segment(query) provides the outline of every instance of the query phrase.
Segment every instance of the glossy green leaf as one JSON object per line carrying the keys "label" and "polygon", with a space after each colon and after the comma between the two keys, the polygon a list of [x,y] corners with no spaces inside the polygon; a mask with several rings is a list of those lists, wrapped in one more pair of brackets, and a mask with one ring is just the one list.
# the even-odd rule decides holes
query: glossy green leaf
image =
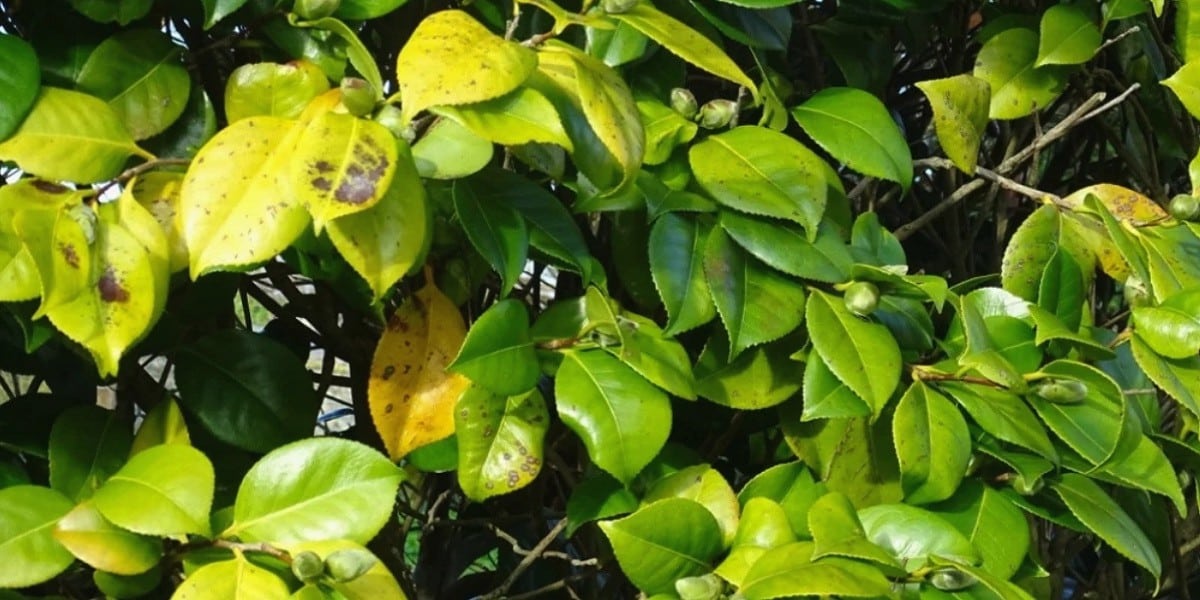
{"label": "glossy green leaf", "polygon": [[1050,441],[1045,428],[1024,402],[1015,394],[987,386],[950,382],[937,384],[938,389],[956,401],[980,427],[990,434],[1000,439],[1028,449],[1053,462],[1057,462],[1057,453]]}
{"label": "glossy green leaf", "polygon": [[821,159],[793,138],[766,128],[745,126],[707,138],[689,149],[689,162],[698,184],[711,196],[721,204],[738,211],[788,220],[803,225],[810,241],[816,240],[819,223],[825,211],[827,195],[824,164]]}
{"label": "glossy green leaf", "polygon": [[913,383],[905,393],[897,406],[892,425],[906,503],[921,504],[943,500],[953,495],[965,475],[971,456],[971,438],[966,421],[950,401],[933,389],[918,381]]}
{"label": "glossy green leaf", "polygon": [[129,157],[153,158],[148,153],[138,147],[115,111],[98,98],[87,94],[58,88],[43,87],[32,109],[13,135],[0,144],[0,159],[13,161],[26,172],[52,180],[63,180],[81,183],[93,183],[109,179],[120,173]]}
{"label": "glossy green leaf", "polygon": [[5,567],[0,570],[0,588],[18,588],[30,586],[50,580],[69,567],[74,560],[70,552],[53,538],[53,529],[58,520],[72,510],[73,502],[56,491],[44,487],[29,485],[19,485],[0,489],[0,556],[5,557]]}
{"label": "glossy green leaf", "polygon": [[280,577],[268,570],[255,565],[244,556],[238,555],[233,559],[206,564],[187,576],[171,596],[171,600],[203,600],[211,598],[221,598],[240,599],[244,598],[285,599],[289,596],[288,586]]}
{"label": "glossy green leaf", "polygon": [[855,170],[867,175],[897,182],[906,190],[911,184],[913,176],[912,157],[905,139],[883,103],[870,93],[858,89],[842,87],[830,87],[822,90],[792,110],[792,115],[800,125],[818,144],[835,158]]}
{"label": "glossy green leaf", "polygon": [[378,101],[384,90],[384,85],[380,71],[374,56],[359,37],[355,30],[337,18],[331,17],[322,18],[311,21],[300,21],[294,13],[289,13],[288,18],[289,24],[299,28],[314,28],[320,31],[321,36],[327,39],[332,36],[340,39],[341,44],[338,48],[344,48],[344,55],[354,69],[364,80],[368,82]]}
{"label": "glossy green leaf", "polygon": [[191,445],[191,441],[181,409],[173,397],[168,397],[162,400],[145,415],[139,425],[128,454],[131,456],[152,447],[163,444],[176,444]]}
{"label": "glossy green leaf", "polygon": [[784,412],[781,423],[785,441],[799,459],[811,466],[829,490],[845,494],[857,507],[899,502],[903,496],[890,428],[885,421],[870,422],[868,418],[844,418],[802,422]]}
{"label": "glossy green leaf", "polygon": [[94,405],[76,407],[62,413],[56,420],[50,434],[49,450],[50,468],[50,486],[74,501],[80,501],[91,497],[102,484],[122,467],[129,455],[133,437],[129,421],[122,418],[114,411],[104,409]]}
{"label": "glossy green leaf", "polygon": [[898,385],[902,363],[899,348],[896,341],[884,326],[863,320],[849,312],[840,298],[815,290],[809,296],[806,311],[809,332],[814,348],[834,374],[871,407],[873,418],[881,413]]}
{"label": "glossy green leaf", "polygon": [[1084,384],[1087,391],[1084,397],[1073,403],[1054,402],[1040,397],[1036,392],[1028,395],[1027,400],[1048,427],[1070,447],[1093,465],[1100,465],[1112,457],[1121,438],[1125,414],[1120,388],[1102,372],[1093,367],[1073,361],[1059,360],[1044,366],[1041,371],[1052,377]]}
{"label": "glossy green leaf", "polygon": [[1085,63],[1093,57],[1103,41],[1100,29],[1083,7],[1063,4],[1050,7],[1042,16],[1040,31],[1040,41],[1035,67],[1054,64],[1071,65]]}
{"label": "glossy green leaf", "polygon": [[802,383],[801,367],[787,357],[790,351],[785,342],[752,348],[740,353],[734,360],[729,360],[729,341],[722,331],[713,335],[709,340],[695,366],[696,390],[699,396],[715,403],[737,409],[755,410],[778,405],[800,391]]}
{"label": "glossy green leaf", "polygon": [[599,524],[611,544],[623,572],[634,585],[647,594],[671,592],[677,579],[706,573],[712,568],[710,563],[722,550],[722,534],[717,522],[703,505],[685,498],[669,498],[643,507],[629,517]]}
{"label": "glossy green leaf", "polygon": [[528,310],[520,300],[508,299],[494,304],[473,323],[458,355],[447,369],[466,376],[475,383],[500,396],[516,395],[530,390],[541,375],[529,330]]}
{"label": "glossy green leaf", "polygon": [[555,380],[557,410],[566,425],[582,439],[594,463],[624,483],[628,483],[654,458],[665,443],[670,430],[671,406],[666,395],[616,358],[604,351],[567,351]]}
{"label": "glossy green leaf", "polygon": [[134,456],[94,494],[93,502],[102,515],[117,526],[136,533],[159,536],[176,536],[184,534],[195,534],[205,536],[209,534],[209,517],[214,491],[214,468],[205,455],[190,446],[172,444],[153,447]]}
{"label": "glossy green leaf", "polygon": [[203,27],[207,29],[211,28],[214,24],[235,12],[245,4],[247,0],[202,0],[202,4],[204,9],[204,22]]}
{"label": "glossy green leaf", "polygon": [[889,595],[891,584],[876,567],[853,560],[837,557],[831,557],[813,561],[814,544],[810,542],[797,542],[769,550],[757,560],[746,575],[739,593],[748,600],[769,600],[779,598],[802,596],[874,597]]}
{"label": "glossy green leaf", "polygon": [[874,212],[864,212],[857,217],[853,224],[851,234],[851,252],[856,262],[883,267],[898,265],[908,265],[904,250],[899,241],[890,231],[881,225],[878,214]]}
{"label": "glossy green leaf", "polygon": [[781,222],[731,211],[720,211],[720,224],[727,234],[749,253],[772,267],[794,276],[826,283],[840,283],[848,278],[853,260],[846,245],[831,226],[824,224],[820,225],[815,240],[810,241],[803,229],[791,223]]}
{"label": "glossy green leaf", "polygon": [[565,533],[568,537],[573,536],[580,526],[593,521],[633,512],[639,507],[639,499],[623,484],[602,471],[594,470],[578,482],[572,492],[566,506],[567,519],[569,523]]}
{"label": "glossy green leaf", "polygon": [[135,575],[144,572],[157,565],[163,553],[162,541],[158,539],[137,535],[116,526],[103,517],[91,502],[84,502],[60,519],[54,529],[54,537],[76,557],[96,569],[120,575]]}
{"label": "glossy green leaf", "polygon": [[644,165],[659,165],[669,160],[675,149],[693,140],[699,130],[699,126],[670,107],[656,100],[642,98],[635,102],[640,114],[646,138]]}
{"label": "glossy green leaf", "polygon": [[1150,7],[1146,0],[1105,0],[1102,5],[1102,13],[1105,25],[1110,22],[1130,18],[1148,12]]}
{"label": "glossy green leaf", "polygon": [[382,298],[395,283],[416,268],[431,243],[432,216],[425,189],[416,170],[408,144],[397,139],[397,166],[388,188],[381,200],[371,208],[330,221],[326,227],[329,238],[338,252],[370,287],[376,300]]}
{"label": "glossy green leaf", "polygon": [[141,140],[162,132],[180,117],[187,103],[191,85],[190,76],[180,60],[181,51],[164,32],[148,29],[131,29],[117,34],[105,40],[91,54],[79,74],[77,82],[80,90],[106,101],[121,120],[134,139]]}
{"label": "glossy green leaf", "polygon": [[704,271],[705,248],[713,227],[699,219],[669,212],[657,219],[651,230],[649,238],[649,254],[651,273],[669,318],[665,332],[672,335],[687,331],[706,323],[716,316],[716,310]]}
{"label": "glossy green leaf", "polygon": [[623,329],[620,346],[608,346],[604,348],[652,383],[676,396],[691,400],[696,399],[695,380],[687,351],[678,341],[667,337],[654,321],[632,313],[626,313],[621,316]]}
{"label": "glossy green leaf", "polygon": [[384,456],[371,448],[348,440],[327,437],[302,440],[277,449],[263,457],[248,471],[238,490],[233,523],[222,535],[235,535],[247,541],[299,542],[342,538],[363,543],[373,538],[391,514],[392,503],[402,476],[401,471]]}
{"label": "glossy green leaf", "polygon": [[343,0],[338,7],[334,14],[341,18],[353,20],[364,20],[373,19],[387,14],[404,5],[408,0]]}
{"label": "glossy green leaf", "polygon": [[179,223],[190,254],[190,274],[195,278],[212,271],[245,269],[273,258],[294,241],[309,224],[310,218],[298,198],[288,192],[287,164],[291,157],[290,150],[301,130],[292,122],[274,117],[260,116],[240,120],[223,129],[201,149],[184,179],[180,195]]}
{"label": "glossy green leaf", "polygon": [[229,75],[224,94],[224,104],[227,120],[230,124],[252,116],[272,116],[289,119],[299,117],[310,102],[329,89],[329,82],[318,66],[306,59],[285,63],[251,63],[240,66]]}
{"label": "glossy green leaf", "polygon": [[872,410],[870,406],[834,374],[819,353],[809,353],[804,368],[803,409],[800,419],[804,421],[831,418],[866,417],[871,415]]}
{"label": "glossy green leaf", "polygon": [[743,508],[736,535],[730,554],[712,571],[723,579],[736,586],[741,587],[747,574],[752,566],[767,550],[795,542],[797,538],[791,529],[786,513],[780,504],[763,496],[748,499]]}
{"label": "glossy green leaf", "polygon": [[[1006,316],[997,316],[991,321],[984,317],[975,296],[968,295],[962,298],[958,308],[965,343],[957,361],[964,366],[975,370],[989,380],[1016,391],[1023,391],[1025,384],[1021,371],[1012,361],[1013,354],[1006,352],[1006,339],[996,339],[1007,333],[1012,333],[1019,343],[1027,343],[1034,353],[1038,350],[1032,346],[1033,333],[1030,327],[1025,337],[1023,323]],[[1037,361],[1031,361],[1030,367],[1036,367]]]}
{"label": "glossy green leaf", "polygon": [[1138,365],[1155,384],[1194,415],[1200,415],[1200,355],[1182,359],[1171,359],[1163,357],[1154,352],[1146,342],[1142,340],[1138,334],[1134,334],[1131,343],[1132,354]]}
{"label": "glossy green leaf", "polygon": [[319,234],[329,221],[369,209],[380,201],[389,189],[399,158],[395,139],[386,127],[375,122],[345,114],[325,112],[307,122],[294,147],[290,165],[291,188],[308,210],[313,219],[314,231]]}
{"label": "glossy green leaf", "polygon": [[951,498],[929,508],[951,524],[970,540],[982,560],[979,567],[1002,579],[1007,579],[1017,572],[1025,558],[1031,542],[1028,523],[1024,513],[998,491],[978,481],[966,481]]}
{"label": "glossy green leaf", "polygon": [[703,262],[704,271],[713,301],[730,338],[730,359],[734,358],[747,348],[780,338],[798,327],[803,319],[804,289],[800,284],[767,267],[741,249],[722,229],[714,229],[707,240]]}
{"label": "glossy green leaf", "polygon": [[961,170],[969,174],[975,173],[980,146],[988,121],[991,92],[988,82],[968,74],[964,74],[946,78],[919,82],[915,85],[926,95],[933,111],[933,120],[939,143],[948,158]]}
{"label": "glossy green leaf", "polygon": [[431,14],[421,22],[398,54],[396,71],[403,102],[402,108],[405,121],[409,121],[421,111],[432,106],[468,104],[493,99],[511,92],[535,70],[538,61],[534,51],[495,35],[465,12],[458,10],[445,10]]}
{"label": "glossy green leaf", "polygon": [[894,557],[882,548],[868,540],[854,507],[848,498],[842,494],[834,492],[826,495],[815,502],[809,512],[809,528],[812,533],[814,559],[830,556],[838,556],[871,562],[888,567],[898,568],[899,564]]}
{"label": "glossy green leaf", "polygon": [[128,598],[137,598],[145,596],[153,591],[160,585],[163,576],[162,567],[156,566],[140,574],[128,576],[124,576],[102,571],[93,571],[92,579],[99,591],[109,597],[121,599]]}
{"label": "glossy green leaf", "polygon": [[455,181],[453,187],[453,199],[455,211],[470,241],[475,248],[501,277],[501,288],[508,291],[514,286],[525,267],[529,243],[529,236],[525,221],[517,211],[492,199],[498,191],[485,181],[470,178]]}
{"label": "glossy green leaf", "polygon": [[153,0],[70,0],[71,6],[91,19],[103,23],[115,22],[123,26],[146,15],[153,5]]}
{"label": "glossy green leaf", "polygon": [[1196,300],[1200,300],[1200,295],[1193,293],[1185,295],[1192,299],[1188,302],[1172,301],[1184,295],[1175,295],[1159,306],[1142,306],[1133,308],[1132,323],[1140,339],[1146,343],[1154,352],[1166,358],[1183,359],[1197,355],[1200,351],[1200,315],[1194,309],[1198,306]]}
{"label": "glossy green leaf", "polygon": [[[997,577],[990,572],[979,567],[956,560],[945,560],[939,557],[933,557],[932,563],[939,567],[949,567],[964,574],[969,578],[973,578],[976,582],[973,586],[963,591],[976,597],[993,598],[1015,600],[1033,600],[1033,596],[1025,589],[1016,583]],[[957,595],[964,593],[960,591]]]}
{"label": "glossy green leaf", "polygon": [[1095,483],[1082,475],[1067,473],[1062,476],[1060,481],[1051,486],[1074,515],[1099,537],[1122,555],[1149,571],[1156,579],[1160,576],[1162,568],[1161,560],[1150,541],[1145,534],[1123,509]]}
{"label": "glossy green leaf", "polygon": [[989,83],[991,90],[989,118],[1006,120],[1020,118],[1047,107],[1065,88],[1066,80],[1064,71],[1058,66],[1037,67],[1039,36],[1034,30],[1021,27],[1015,27],[998,33],[986,42],[977,57],[973,75]]}
{"label": "glossy green leaf", "polygon": [[933,512],[904,504],[881,504],[859,510],[858,516],[869,539],[886,550],[910,572],[927,564],[930,558],[936,556],[970,564],[978,564],[980,556],[971,541],[944,519]]}
{"label": "glossy green leaf", "polygon": [[519,396],[506,397],[494,394],[477,386],[472,386],[459,398],[455,407],[455,429],[458,442],[458,482],[466,495],[476,501],[517,490],[531,483],[540,472],[543,461],[542,444],[550,422],[544,399],[539,391],[533,390]]}
{"label": "glossy green leaf", "polygon": [[1168,78],[1162,81],[1162,84],[1172,90],[1190,114],[1194,117],[1200,114],[1200,61],[1187,63]]}
{"label": "glossy green leaf", "polygon": [[648,488],[642,499],[643,506],[671,498],[685,498],[701,504],[712,514],[722,534],[723,545],[727,547],[732,543],[739,526],[740,505],[734,492],[721,473],[707,465],[695,465],[683,469],[660,479]]}
{"label": "glossy green leaf", "polygon": [[466,177],[481,170],[490,162],[493,155],[493,147],[491,143],[455,121],[447,119],[442,119],[435,122],[424,135],[412,147],[412,156],[418,172],[422,177],[434,179],[457,179]]}
{"label": "glossy green leaf", "polygon": [[677,56],[707,72],[745,87],[757,98],[758,90],[754,83],[728,56],[723,50],[709,39],[687,25],[647,3],[637,2],[628,10],[609,15],[619,22],[627,24],[657,42]]}
{"label": "glossy green leaf", "polygon": [[454,121],[470,130],[479,137],[501,145],[512,146],[530,143],[551,143],[572,151],[572,143],[563,127],[557,111],[545,96],[532,88],[522,87],[500,97],[467,105],[430,107],[432,113]]}
{"label": "glossy green leaf", "polygon": [[742,504],[744,513],[748,510],[750,500],[754,498],[766,498],[778,503],[783,509],[793,532],[798,536],[811,537],[807,516],[813,503],[827,492],[825,486],[817,481],[810,470],[802,462],[790,462],[770,467],[749,480],[739,493],[739,500]]}
{"label": "glossy green leaf", "polygon": [[1187,503],[1175,468],[1162,448],[1149,436],[1127,427],[1122,440],[1109,461],[1099,467],[1098,479],[1118,482],[1127,487],[1144,490],[1158,494],[1171,501],[1180,514],[1187,513]]}
{"label": "glossy green leaf", "polygon": [[38,57],[33,48],[29,43],[14,35],[0,33],[0,87],[7,91],[0,99],[0,141],[4,140],[16,130],[35,103],[41,83]]}

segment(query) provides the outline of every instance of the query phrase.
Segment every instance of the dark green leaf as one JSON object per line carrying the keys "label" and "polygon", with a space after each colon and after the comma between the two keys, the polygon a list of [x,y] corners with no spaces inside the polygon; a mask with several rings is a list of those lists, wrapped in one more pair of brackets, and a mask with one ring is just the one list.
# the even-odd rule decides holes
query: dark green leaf
{"label": "dark green leaf", "polygon": [[1115,502],[1096,484],[1085,476],[1066,472],[1059,482],[1051,486],[1075,516],[1098,536],[1121,554],[1146,569],[1157,579],[1161,573],[1161,560],[1150,541],[1145,534],[1120,506]]}
{"label": "dark green leaf", "polygon": [[474,178],[455,180],[453,187],[453,195],[455,211],[471,243],[501,277],[503,291],[509,290],[515,285],[525,266],[529,243],[529,237],[525,221],[518,212],[509,206],[494,200],[493,196],[504,190]]}
{"label": "dark green leaf", "polygon": [[649,260],[653,278],[669,317],[666,333],[673,335],[695,328],[709,321],[716,316],[716,311],[704,272],[705,247],[713,227],[694,217],[669,213],[657,219],[651,230],[649,238]]}
{"label": "dark green leaf", "polygon": [[918,380],[911,385],[897,406],[892,425],[906,503],[921,504],[943,500],[951,496],[958,487],[966,471],[971,455],[971,438],[965,419],[948,399]]}
{"label": "dark green leaf", "polygon": [[93,405],[76,407],[65,412],[56,420],[49,439],[50,479],[51,487],[77,502],[90,498],[103,483],[122,467],[129,455],[133,437],[130,424],[116,413]]}
{"label": "dark green leaf", "polygon": [[540,373],[536,355],[529,332],[528,310],[520,300],[508,299],[494,304],[473,323],[457,357],[446,369],[466,376],[479,385],[501,396],[515,395],[529,390],[537,383]]}
{"label": "dark green leaf", "polygon": [[729,335],[731,360],[747,348],[780,338],[798,327],[803,319],[804,289],[799,283],[786,277],[767,267],[738,247],[722,229],[714,229],[705,245],[704,270],[714,303]]}
{"label": "dark green leaf", "polygon": [[20,38],[13,35],[0,34],[0,89],[7,90],[0,97],[0,141],[4,140],[15,131],[32,107],[38,95],[40,84],[39,61],[33,47]]}

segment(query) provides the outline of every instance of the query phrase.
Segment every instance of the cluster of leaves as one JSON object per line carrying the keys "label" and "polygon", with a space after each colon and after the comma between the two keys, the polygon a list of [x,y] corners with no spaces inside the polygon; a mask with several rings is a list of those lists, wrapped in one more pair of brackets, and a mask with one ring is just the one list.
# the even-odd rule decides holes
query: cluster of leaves
{"label": "cluster of leaves", "polygon": [[[462,9],[385,0],[202,0],[194,5],[143,0],[70,0],[69,7],[0,1],[0,368],[11,374],[0,409],[0,587],[84,597],[305,598],[501,597],[511,593],[706,600],[799,597],[1003,598],[1187,595],[1193,583],[1200,434],[1200,200],[1185,192],[1200,180],[1193,118],[1200,116],[1200,3],[1182,1],[738,0],[477,1]],[[97,385],[117,396],[97,405]]]}

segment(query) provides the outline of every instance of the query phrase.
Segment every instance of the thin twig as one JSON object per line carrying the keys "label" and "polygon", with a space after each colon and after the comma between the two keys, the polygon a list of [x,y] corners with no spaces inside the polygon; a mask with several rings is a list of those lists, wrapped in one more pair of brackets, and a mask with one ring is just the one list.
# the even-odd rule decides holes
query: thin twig
{"label": "thin twig", "polygon": [[165,166],[185,166],[190,164],[191,159],[173,158],[165,158],[151,160],[127,169],[120,174],[115,178],[97,189],[95,196],[98,198],[102,197],[110,188],[116,185],[130,180],[144,173],[157,168]]}
{"label": "thin twig", "polygon": [[581,573],[572,575],[546,585],[531,591],[518,594],[506,597],[506,600],[525,600],[543,595],[566,588],[570,583],[594,576],[592,571],[587,573]]}
{"label": "thin twig", "polygon": [[481,600],[497,600],[503,597],[507,592],[533,563],[544,553],[549,546],[565,529],[568,523],[568,519],[561,519],[518,564],[501,585],[491,592],[483,596]]}
{"label": "thin twig", "polygon": [[1114,37],[1105,41],[1096,51],[1093,55],[1098,55],[1108,48],[1114,45],[1129,36],[1141,31],[1140,26],[1135,25],[1133,26]]}
{"label": "thin twig", "polygon": [[[1002,188],[1010,190],[1036,200],[1049,199],[1057,203],[1062,199],[1054,194],[1027,186],[989,169],[982,167],[976,167],[976,174],[998,185]],[[935,157],[914,161],[914,167],[933,167],[945,169],[956,169],[954,163],[948,159]]]}

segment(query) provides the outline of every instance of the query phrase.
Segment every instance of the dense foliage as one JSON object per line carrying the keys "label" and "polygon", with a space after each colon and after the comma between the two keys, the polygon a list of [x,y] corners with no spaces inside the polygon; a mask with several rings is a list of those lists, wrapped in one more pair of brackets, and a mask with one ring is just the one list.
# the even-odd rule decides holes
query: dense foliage
{"label": "dense foliage", "polygon": [[0,0],[0,598],[593,598],[764,599],[806,596],[994,599],[1191,597],[1197,587],[1200,377],[1200,198],[1188,193],[1199,176],[1200,0],[475,0],[459,6],[402,0]]}

